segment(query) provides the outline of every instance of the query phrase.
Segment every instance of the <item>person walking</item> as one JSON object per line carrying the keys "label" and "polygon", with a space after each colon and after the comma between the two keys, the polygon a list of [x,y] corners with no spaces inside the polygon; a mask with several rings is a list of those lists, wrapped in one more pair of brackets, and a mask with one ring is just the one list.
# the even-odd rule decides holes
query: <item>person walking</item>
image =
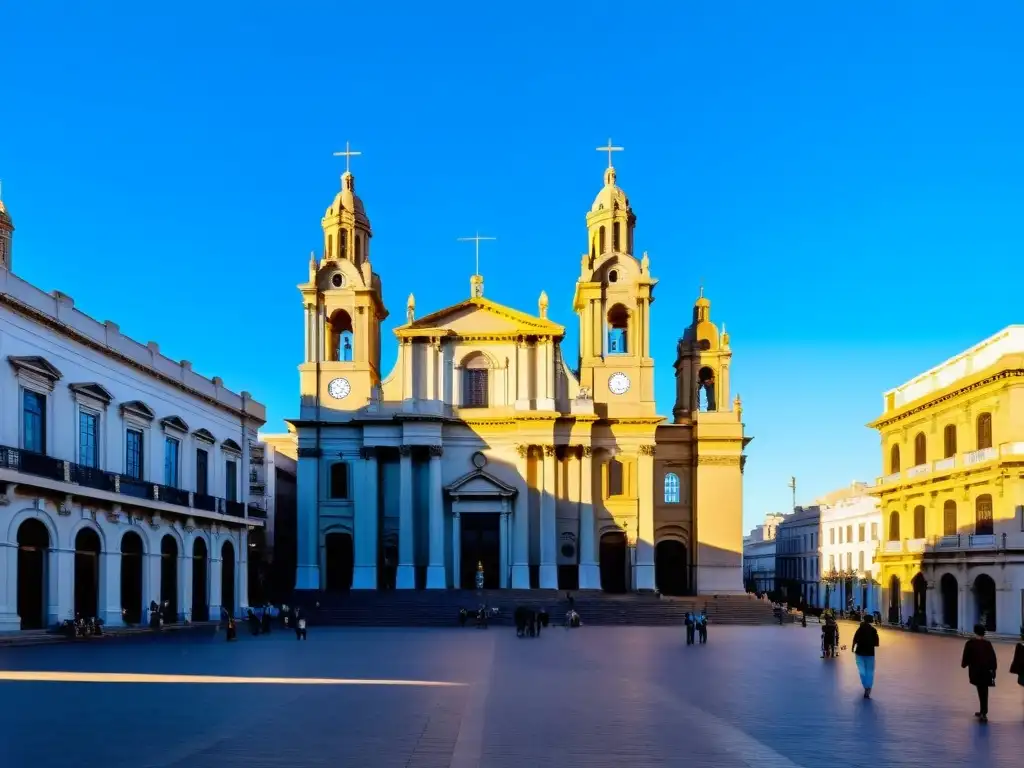
{"label": "person walking", "polygon": [[1014,656],[1009,670],[1010,674],[1017,674],[1017,681],[1020,686],[1024,686],[1024,625],[1021,628],[1021,642],[1016,645]]}
{"label": "person walking", "polygon": [[974,714],[982,722],[987,722],[989,693],[988,689],[995,685],[995,678],[998,662],[993,646],[984,636],[986,632],[984,625],[978,623],[974,628],[975,637],[968,640],[965,644],[962,657],[961,667],[968,669],[970,683],[976,687],[980,706],[979,711]]}
{"label": "person walking", "polygon": [[872,691],[875,668],[875,649],[880,645],[877,631],[872,625],[872,619],[871,615],[865,615],[852,640],[852,647],[864,692],[864,698],[869,699]]}

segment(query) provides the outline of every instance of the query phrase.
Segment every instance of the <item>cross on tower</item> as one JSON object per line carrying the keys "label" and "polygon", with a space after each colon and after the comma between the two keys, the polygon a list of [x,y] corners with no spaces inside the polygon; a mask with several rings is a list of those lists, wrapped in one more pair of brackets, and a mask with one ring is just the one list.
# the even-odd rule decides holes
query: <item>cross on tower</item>
{"label": "cross on tower", "polygon": [[346,173],[350,173],[350,158],[354,156],[361,156],[361,151],[354,151],[350,150],[350,145],[348,141],[346,141],[345,150],[334,152],[332,156],[338,157],[345,156],[346,166]]}
{"label": "cross on tower", "polygon": [[618,151],[624,151],[624,147],[613,146],[611,139],[609,137],[607,146],[597,147],[595,151],[608,152],[608,167],[612,169],[612,153]]}
{"label": "cross on tower", "polygon": [[474,241],[475,243],[475,273],[473,274],[479,275],[479,246],[481,241],[494,241],[498,238],[494,237],[481,236],[477,233],[474,237],[469,237],[457,238],[457,241],[463,242]]}

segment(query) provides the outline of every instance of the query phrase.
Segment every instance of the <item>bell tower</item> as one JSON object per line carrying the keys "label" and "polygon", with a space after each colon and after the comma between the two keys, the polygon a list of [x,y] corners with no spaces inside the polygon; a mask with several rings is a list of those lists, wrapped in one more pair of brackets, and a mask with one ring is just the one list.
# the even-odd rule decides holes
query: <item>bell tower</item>
{"label": "bell tower", "polygon": [[580,386],[589,389],[595,402],[606,406],[608,416],[628,416],[655,415],[654,388],[654,362],[650,352],[650,306],[653,301],[653,289],[657,282],[651,275],[647,253],[638,260],[634,254],[634,231],[636,219],[626,195],[618,185],[616,171],[611,163],[612,153],[622,148],[612,146],[610,139],[608,145],[597,150],[608,153],[609,163],[604,175],[604,184],[587,215],[588,249],[581,259],[581,272],[576,285],[574,304],[580,323]]}
{"label": "bell tower", "polygon": [[309,265],[309,282],[299,285],[305,313],[305,356],[300,368],[300,386],[304,418],[319,418],[333,411],[351,411],[366,406],[378,390],[380,383],[381,324],[388,314],[383,302],[381,279],[372,269],[369,248],[372,230],[362,202],[355,192],[355,179],[349,168],[350,158],[361,153],[351,151],[347,142],[345,151],[334,154],[346,157],[346,171],[341,175],[340,188],[322,219],[323,247],[321,258],[311,253]]}
{"label": "bell tower", "polygon": [[9,271],[13,271],[12,262],[12,243],[14,228],[13,222],[2,200],[2,187],[0,187],[0,267]]}
{"label": "bell tower", "polygon": [[721,335],[716,325],[710,321],[710,301],[706,298],[702,287],[693,309],[692,321],[677,344],[677,359],[675,363],[676,387],[676,401],[673,411],[674,422],[678,424],[693,420],[701,412],[729,412],[732,408],[730,401],[730,371],[732,352],[729,343],[729,335],[723,326]]}

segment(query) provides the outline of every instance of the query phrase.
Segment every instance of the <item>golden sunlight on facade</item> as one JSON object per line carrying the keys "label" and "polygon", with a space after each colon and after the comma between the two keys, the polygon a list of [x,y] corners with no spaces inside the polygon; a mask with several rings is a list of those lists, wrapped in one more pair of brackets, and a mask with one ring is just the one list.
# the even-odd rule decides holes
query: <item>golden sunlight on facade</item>
{"label": "golden sunlight on facade", "polygon": [[969,631],[978,622],[1001,634],[1016,635],[1021,627],[1024,604],[1024,326],[1011,326],[904,385],[885,393],[885,413],[869,426],[880,430],[884,474],[873,492],[880,498],[885,539],[876,557],[889,619]]}
{"label": "golden sunlight on facade", "polygon": [[388,316],[381,276],[372,270],[371,226],[349,171],[323,217],[323,254],[311,257],[307,282],[299,286],[305,315],[305,360],[300,366],[300,414],[289,422],[298,444],[298,589],[472,588],[480,565],[488,588],[601,589],[618,592],[659,589],[667,594],[742,593],[742,479],[744,436],[739,397],[730,400],[730,337],[711,322],[709,301],[701,295],[675,352],[677,395],[671,424],[655,412],[654,361],[650,347],[650,310],[656,284],[647,255],[634,256],[635,216],[610,164],[586,219],[587,239],[574,294],[581,346],[575,371],[563,358],[564,328],[548,317],[548,297],[540,288],[536,312],[519,311],[485,297],[483,276],[471,275],[466,301],[421,315],[412,294],[404,304],[405,322],[395,329],[399,361],[388,375],[381,370],[381,324]]}

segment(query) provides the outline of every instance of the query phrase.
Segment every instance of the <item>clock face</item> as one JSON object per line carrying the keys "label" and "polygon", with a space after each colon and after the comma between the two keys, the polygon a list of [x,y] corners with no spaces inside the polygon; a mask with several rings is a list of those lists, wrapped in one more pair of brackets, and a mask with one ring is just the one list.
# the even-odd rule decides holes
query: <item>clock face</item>
{"label": "clock face", "polygon": [[350,382],[344,378],[336,378],[329,382],[328,387],[328,392],[330,396],[336,399],[343,399],[348,396],[351,390]]}
{"label": "clock face", "polygon": [[628,391],[631,383],[629,377],[620,371],[611,375],[608,381],[608,386],[611,393],[617,395],[621,395]]}

